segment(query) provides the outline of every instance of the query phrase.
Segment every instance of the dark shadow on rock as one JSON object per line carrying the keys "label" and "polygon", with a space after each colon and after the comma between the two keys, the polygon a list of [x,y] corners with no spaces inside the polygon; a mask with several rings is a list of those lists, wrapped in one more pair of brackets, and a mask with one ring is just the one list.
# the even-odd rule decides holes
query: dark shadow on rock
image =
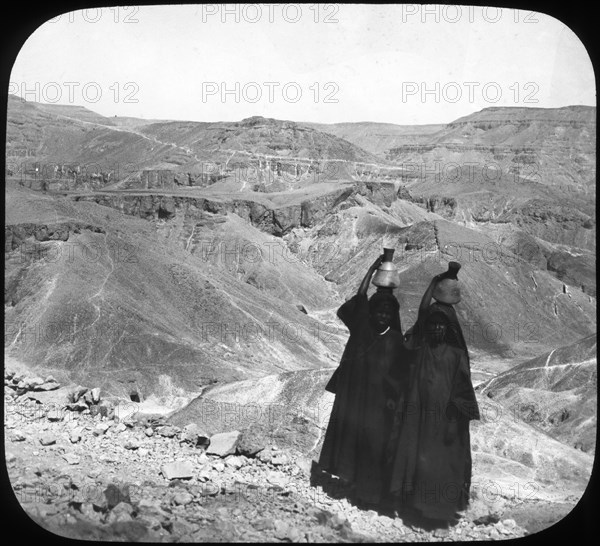
{"label": "dark shadow on rock", "polygon": [[313,460],[311,465],[310,478],[310,485],[314,487],[320,486],[329,497],[336,499],[346,498],[351,501],[352,494],[354,487],[351,483],[330,474],[324,470]]}
{"label": "dark shadow on rock", "polygon": [[350,504],[364,511],[372,510],[383,516],[401,519],[403,524],[414,529],[419,529],[429,532],[440,529],[447,529],[455,525],[460,520],[458,515],[451,521],[427,518],[418,510],[406,503],[402,503],[398,497],[386,496],[379,504],[365,503],[356,497],[353,484],[330,474],[324,470],[313,459],[310,474],[310,485],[314,487],[320,486],[331,499],[339,499],[346,498]]}
{"label": "dark shadow on rock", "polygon": [[456,525],[460,521],[460,516],[457,514],[449,520],[441,519],[436,519],[425,517],[419,510],[414,508],[408,504],[402,504],[397,499],[394,504],[397,516],[397,517],[401,519],[405,525],[414,529],[420,529],[427,532],[431,532],[435,530],[441,530],[448,529]]}
{"label": "dark shadow on rock", "polygon": [[365,511],[372,510],[376,512],[380,515],[384,515],[394,519],[395,516],[393,503],[383,502],[379,504],[365,503],[356,497],[354,484],[330,474],[324,470],[314,461],[312,461],[310,476],[310,485],[314,487],[320,486],[327,495],[333,499],[347,499],[349,503],[358,508]]}

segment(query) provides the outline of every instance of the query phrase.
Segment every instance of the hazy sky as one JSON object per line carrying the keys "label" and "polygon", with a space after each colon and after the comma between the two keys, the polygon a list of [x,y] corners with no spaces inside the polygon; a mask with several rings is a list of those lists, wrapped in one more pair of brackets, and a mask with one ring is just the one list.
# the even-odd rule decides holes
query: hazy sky
{"label": "hazy sky", "polygon": [[540,13],[508,9],[437,5],[238,4],[234,5],[200,5],[121,7],[83,10],[63,15],[39,27],[22,47],[11,74],[9,92],[33,101],[82,105],[103,115],[203,121],[236,121],[253,115],[312,122],[374,121],[404,124],[445,123],[489,106],[557,107],[577,104],[596,105],[594,74],[590,58],[576,35],[560,21]]}

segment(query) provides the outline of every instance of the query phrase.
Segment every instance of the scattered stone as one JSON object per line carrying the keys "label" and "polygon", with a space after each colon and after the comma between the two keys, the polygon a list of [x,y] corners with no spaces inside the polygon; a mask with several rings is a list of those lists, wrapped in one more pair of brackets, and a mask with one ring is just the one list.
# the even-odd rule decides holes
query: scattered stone
{"label": "scattered stone", "polygon": [[121,501],[117,505],[113,507],[106,520],[108,524],[112,524],[116,522],[123,522],[132,520],[132,514],[134,510],[132,506],[129,502]]}
{"label": "scattered stone", "polygon": [[4,391],[5,398],[11,398],[11,399],[17,396],[15,391],[12,388],[8,387],[5,386]]}
{"label": "scattered stone", "polygon": [[75,429],[70,432],[69,437],[71,443],[76,443],[80,441],[81,439],[81,429]]}
{"label": "scattered stone", "polygon": [[62,387],[55,390],[35,392],[31,391],[26,393],[25,396],[29,399],[35,400],[40,403],[44,404],[46,406],[53,406],[56,408],[60,408],[64,407],[72,401],[69,398],[71,390],[66,387]]}
{"label": "scattered stone", "polygon": [[180,505],[185,506],[193,501],[193,497],[190,493],[186,491],[181,491],[183,492],[179,492],[173,497],[173,501],[176,505]]}
{"label": "scattered stone", "polygon": [[75,403],[79,401],[82,396],[86,393],[88,389],[84,387],[81,386],[77,386],[77,387],[69,391],[69,398],[71,403]]}
{"label": "scattered stone", "polygon": [[513,534],[513,530],[507,528],[502,522],[499,522],[495,524],[495,528],[496,528],[498,532],[504,535],[508,535]]}
{"label": "scattered stone", "polygon": [[217,461],[215,462],[213,462],[212,465],[213,469],[217,471],[218,472],[223,472],[225,468],[225,464],[223,462]]}
{"label": "scattered stone", "polygon": [[273,455],[272,454],[271,460],[271,464],[276,465],[281,465],[288,464],[290,461],[289,457],[284,453],[280,452]]}
{"label": "scattered stone", "polygon": [[276,471],[272,471],[267,473],[266,477],[266,481],[276,486],[283,487],[289,482],[289,478],[287,476],[280,473]]}
{"label": "scattered stone", "polygon": [[64,415],[63,411],[59,409],[53,408],[48,412],[47,417],[48,420],[53,422],[58,421],[62,421],[64,417]]}
{"label": "scattered stone", "polygon": [[96,404],[100,402],[100,388],[96,388],[98,387],[94,388],[90,391],[91,397],[93,403]]}
{"label": "scattered stone", "polygon": [[209,481],[204,483],[202,487],[198,493],[202,496],[214,496],[218,495],[221,489],[218,483]]}
{"label": "scattered stone", "polygon": [[311,472],[312,466],[312,461],[309,459],[302,457],[300,457],[296,459],[294,464],[300,469],[305,476],[309,476]]}
{"label": "scattered stone", "polygon": [[127,430],[127,426],[123,423],[121,422],[116,425],[113,430],[117,433],[120,433],[126,430]]}
{"label": "scattered stone", "polygon": [[270,530],[274,528],[275,528],[275,522],[270,518],[263,517],[258,519],[253,522],[253,526],[256,530],[261,531]]}
{"label": "scattered stone", "polygon": [[60,386],[57,382],[53,380],[54,381],[46,381],[40,385],[36,385],[33,390],[38,391],[50,391],[58,389]]}
{"label": "scattered stone", "polygon": [[501,536],[499,532],[496,528],[492,528],[489,533],[489,537],[492,539],[497,540],[501,538]]}
{"label": "scattered stone", "polygon": [[45,433],[40,436],[39,441],[43,446],[45,446],[52,445],[56,443],[56,437],[51,433]]}
{"label": "scattered stone", "polygon": [[441,538],[448,537],[449,533],[449,529],[445,528],[437,528],[432,533],[434,537]]}
{"label": "scattered stone", "polygon": [[76,411],[80,412],[88,409],[88,406],[82,401],[76,401],[78,402],[68,403],[65,407],[71,411]]}
{"label": "scattered stone", "polygon": [[88,405],[92,405],[96,403],[94,401],[92,395],[92,394],[90,390],[87,390],[83,395],[83,399]]}
{"label": "scattered stone", "polygon": [[138,410],[138,404],[132,402],[126,403],[121,402],[114,407],[114,411],[115,419],[126,424],[127,426],[130,422],[135,421]]}
{"label": "scattered stone", "polygon": [[149,427],[145,429],[144,432],[146,436],[150,437],[154,435],[154,430],[150,427]]}
{"label": "scattered stone", "polygon": [[33,390],[40,385],[44,384],[46,382],[40,377],[36,376],[25,381],[26,385],[25,388],[28,388]]}
{"label": "scattered stone", "polygon": [[187,461],[180,461],[182,460],[164,464],[161,468],[161,471],[164,477],[169,480],[176,479],[176,478],[183,479],[189,479],[193,477],[193,466],[191,462]]}
{"label": "scattered stone", "polygon": [[189,443],[195,446],[198,439],[199,431],[198,424],[192,423],[185,426],[182,430],[180,436],[180,441]]}
{"label": "scattered stone", "polygon": [[253,425],[242,432],[238,441],[237,450],[240,454],[250,457],[254,457],[260,452],[264,450],[267,444],[267,438],[263,431],[257,426]]}
{"label": "scattered stone", "polygon": [[183,519],[178,518],[172,522],[170,527],[171,535],[174,536],[180,537],[180,541],[185,542],[192,542],[190,535],[199,527]]}
{"label": "scattered stone", "polygon": [[288,534],[291,530],[291,526],[287,522],[277,519],[274,523],[274,534],[275,538],[282,540],[288,539]]}
{"label": "scattered stone", "polygon": [[180,441],[186,442],[196,447],[201,447],[206,448],[210,443],[210,438],[208,434],[204,431],[199,428],[197,424],[192,423],[185,426],[182,431],[180,435]]}
{"label": "scattered stone", "polygon": [[264,463],[270,463],[272,458],[272,452],[269,450],[265,449],[261,451],[257,454],[258,461],[259,460]]}
{"label": "scattered stone", "polygon": [[222,457],[235,453],[240,434],[239,430],[230,432],[216,434],[210,438],[210,444],[206,451],[209,454],[213,454]]}
{"label": "scattered stone", "polygon": [[124,448],[130,450],[138,450],[140,446],[139,442],[135,441],[137,440],[129,439],[131,440],[126,441],[124,445]]}
{"label": "scattered stone", "polygon": [[110,428],[111,424],[106,422],[101,422],[96,425],[92,432],[96,436],[104,435],[109,428]]}
{"label": "scattered stone", "polygon": [[97,405],[99,415],[108,419],[112,419],[114,416],[114,410],[110,406],[104,405],[101,403]]}
{"label": "scattered stone", "polygon": [[80,463],[80,457],[71,453],[66,453],[62,455],[63,459],[70,465],[76,465]]}
{"label": "scattered stone", "polygon": [[172,438],[172,437],[176,436],[179,431],[179,428],[172,425],[165,425],[157,429],[158,434],[164,437]]}
{"label": "scattered stone", "polygon": [[225,460],[226,465],[236,469],[238,469],[245,465],[245,459],[240,456],[228,456]]}
{"label": "scattered stone", "polygon": [[331,525],[335,528],[339,528],[345,524],[348,521],[346,516],[344,513],[338,512],[331,518]]}
{"label": "scattered stone", "polygon": [[26,440],[26,437],[22,431],[18,429],[15,429],[12,433],[11,438],[13,442],[18,442]]}
{"label": "scattered stone", "polygon": [[483,516],[479,517],[478,518],[473,520],[474,525],[479,525],[481,526],[493,524],[497,523],[500,519],[500,515],[493,513],[488,513]]}

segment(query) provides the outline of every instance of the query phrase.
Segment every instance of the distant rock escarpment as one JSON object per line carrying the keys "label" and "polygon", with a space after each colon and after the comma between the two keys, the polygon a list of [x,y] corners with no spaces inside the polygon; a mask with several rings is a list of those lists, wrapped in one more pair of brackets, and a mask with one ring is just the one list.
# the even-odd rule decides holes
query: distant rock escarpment
{"label": "distant rock escarpment", "polygon": [[[232,197],[196,197],[171,194],[99,193],[92,195],[76,195],[72,197],[77,201],[90,201],[119,210],[125,214],[146,219],[169,220],[175,217],[178,213],[185,215],[187,211],[204,211],[214,214],[233,213],[267,233],[280,236],[297,227],[311,227],[324,219],[327,214],[353,193],[352,187],[318,188],[313,194],[293,196],[281,203],[265,198],[248,199]],[[381,200],[392,200],[395,195],[375,190]],[[361,191],[374,193],[365,187]]]}

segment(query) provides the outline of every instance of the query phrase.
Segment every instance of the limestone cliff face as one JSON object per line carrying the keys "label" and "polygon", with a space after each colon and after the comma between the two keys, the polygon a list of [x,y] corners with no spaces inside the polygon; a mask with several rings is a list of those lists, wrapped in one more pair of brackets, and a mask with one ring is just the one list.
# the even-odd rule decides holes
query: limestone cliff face
{"label": "limestone cliff face", "polygon": [[[233,213],[267,233],[281,236],[298,227],[310,227],[322,221],[326,215],[353,193],[352,188],[340,187],[313,197],[307,197],[294,204],[280,205],[269,200],[226,198],[202,198],[172,195],[150,194],[139,195],[131,194],[98,194],[91,196],[74,196],[75,201],[89,201],[118,210],[125,214],[146,219],[167,220],[174,218],[178,213],[185,215],[188,210],[203,211],[215,214]],[[391,200],[393,195],[388,192],[387,199]]]}

